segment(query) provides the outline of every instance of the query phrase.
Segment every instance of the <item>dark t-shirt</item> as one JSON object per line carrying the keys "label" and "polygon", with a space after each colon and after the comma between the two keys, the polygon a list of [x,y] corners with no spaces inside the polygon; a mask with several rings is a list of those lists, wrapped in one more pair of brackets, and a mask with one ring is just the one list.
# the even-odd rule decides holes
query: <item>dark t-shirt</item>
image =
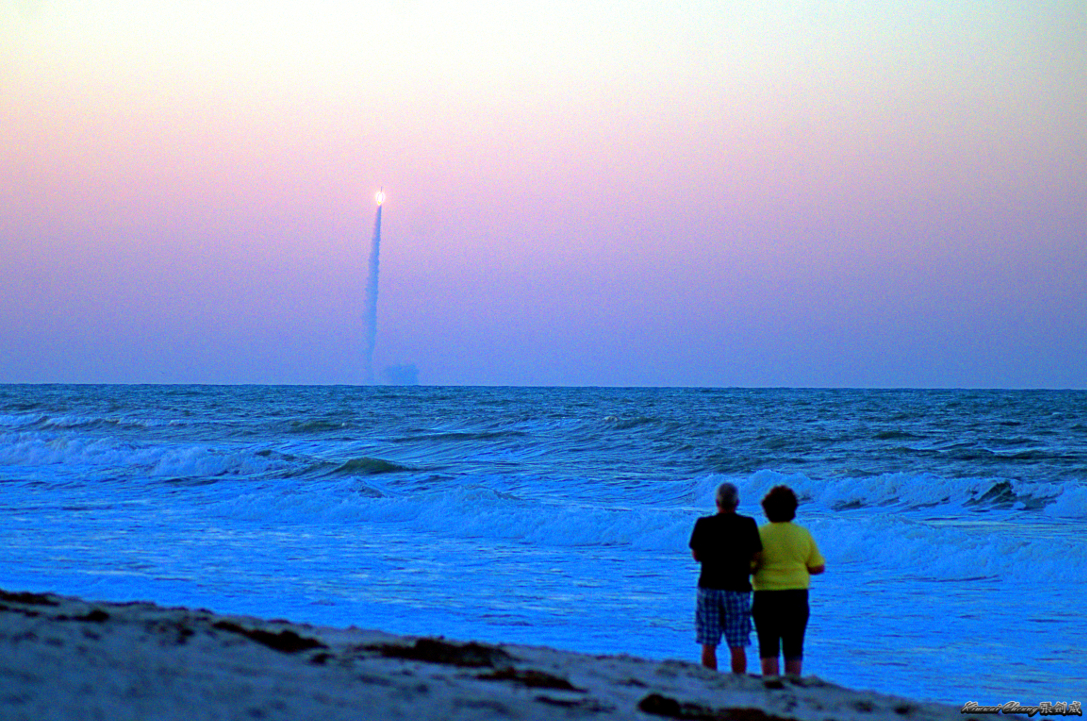
{"label": "dark t-shirt", "polygon": [[688,545],[696,552],[701,565],[701,571],[698,583],[699,587],[737,591],[750,591],[750,562],[754,553],[763,550],[756,522],[753,518],[732,513],[720,513],[716,515],[698,518]]}

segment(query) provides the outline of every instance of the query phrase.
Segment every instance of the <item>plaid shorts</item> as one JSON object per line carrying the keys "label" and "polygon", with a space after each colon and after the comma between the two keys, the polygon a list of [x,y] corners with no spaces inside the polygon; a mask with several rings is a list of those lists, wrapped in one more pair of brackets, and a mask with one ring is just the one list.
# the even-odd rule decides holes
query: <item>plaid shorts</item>
{"label": "plaid shorts", "polygon": [[745,647],[750,645],[751,621],[751,593],[744,591],[732,591],[698,587],[697,592],[697,604],[695,621],[696,629],[696,639],[699,644],[718,646],[723,633],[728,647]]}

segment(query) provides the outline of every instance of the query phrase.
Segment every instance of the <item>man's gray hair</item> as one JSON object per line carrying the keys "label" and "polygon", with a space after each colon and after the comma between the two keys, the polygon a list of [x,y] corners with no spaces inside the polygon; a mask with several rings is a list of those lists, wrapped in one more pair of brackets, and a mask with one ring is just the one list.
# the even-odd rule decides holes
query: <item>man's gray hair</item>
{"label": "man's gray hair", "polygon": [[734,484],[726,482],[718,486],[715,499],[718,506],[725,509],[732,508],[738,505],[739,501],[739,495],[737,487]]}

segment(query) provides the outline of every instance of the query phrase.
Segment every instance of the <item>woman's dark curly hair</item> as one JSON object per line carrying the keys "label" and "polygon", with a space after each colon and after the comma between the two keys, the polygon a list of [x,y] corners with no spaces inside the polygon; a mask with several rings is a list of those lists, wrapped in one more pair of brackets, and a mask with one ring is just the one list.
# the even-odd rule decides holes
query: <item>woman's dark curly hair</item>
{"label": "woman's dark curly hair", "polygon": [[786,522],[795,519],[798,500],[794,492],[787,485],[779,485],[772,488],[764,497],[761,502],[766,516],[770,522]]}

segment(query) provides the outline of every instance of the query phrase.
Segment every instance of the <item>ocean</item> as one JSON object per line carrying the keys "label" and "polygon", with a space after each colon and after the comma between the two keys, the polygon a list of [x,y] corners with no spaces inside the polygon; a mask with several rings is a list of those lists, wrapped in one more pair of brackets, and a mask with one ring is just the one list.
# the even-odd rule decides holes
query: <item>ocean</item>
{"label": "ocean", "polygon": [[[788,484],[802,497],[796,522],[810,528],[827,560],[827,573],[813,579],[804,672],[842,685],[955,704],[1087,700],[1082,658],[1087,644],[1087,391],[1055,391],[367,387],[0,385],[0,587],[115,601],[143,600],[340,627],[355,626],[406,634],[542,645],[584,652],[698,661],[692,618],[698,569],[686,546],[696,517],[712,513],[714,489],[725,480],[740,486],[740,512],[764,521],[758,501],[773,485]],[[753,646],[748,667],[759,668]]]}

